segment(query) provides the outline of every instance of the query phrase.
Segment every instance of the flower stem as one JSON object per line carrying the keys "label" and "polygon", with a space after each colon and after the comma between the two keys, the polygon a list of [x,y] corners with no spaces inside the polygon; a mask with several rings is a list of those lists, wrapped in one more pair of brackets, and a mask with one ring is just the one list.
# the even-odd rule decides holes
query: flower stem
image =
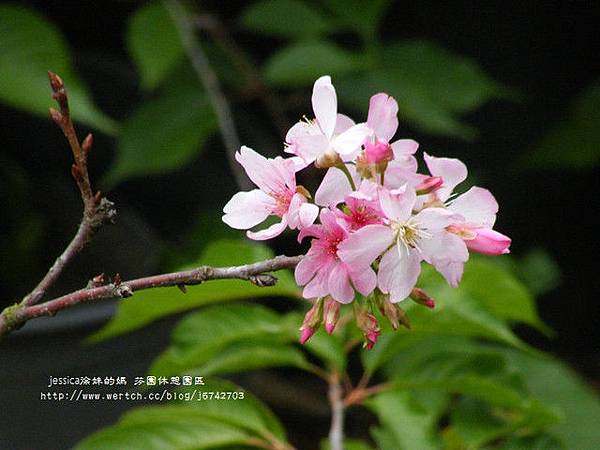
{"label": "flower stem", "polygon": [[335,166],[336,167],[342,171],[346,176],[353,191],[356,191],[357,189],[351,174],[350,173],[347,167],[343,162]]}

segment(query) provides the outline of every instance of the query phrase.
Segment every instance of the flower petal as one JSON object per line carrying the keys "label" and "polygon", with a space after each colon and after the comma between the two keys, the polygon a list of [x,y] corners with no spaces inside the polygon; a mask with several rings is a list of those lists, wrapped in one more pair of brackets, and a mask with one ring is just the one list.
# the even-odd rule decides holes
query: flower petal
{"label": "flower petal", "polygon": [[377,277],[375,273],[371,267],[368,267],[363,270],[359,270],[358,272],[352,270],[349,272],[350,278],[355,289],[359,292],[365,296],[367,296],[375,289],[377,282]]}
{"label": "flower petal", "polygon": [[337,119],[337,98],[335,90],[331,82],[331,76],[321,76],[314,84],[312,98],[312,105],[315,116],[321,129],[327,138],[332,138]]}
{"label": "flower petal", "polygon": [[341,260],[352,267],[353,271],[367,267],[393,243],[394,234],[388,226],[375,224],[365,226],[348,236],[344,241],[339,244],[337,253]]}
{"label": "flower petal", "polygon": [[328,280],[328,290],[333,299],[344,304],[350,303],[354,298],[354,291],[350,282],[348,274],[345,265],[340,262],[336,262],[333,266],[330,272]]}
{"label": "flower petal", "polygon": [[319,209],[317,205],[310,203],[303,203],[299,210],[299,217],[300,227],[303,228],[310,226],[314,223],[319,213]]}
{"label": "flower petal", "polygon": [[412,155],[416,152],[419,146],[418,142],[411,139],[400,139],[391,144],[392,149],[394,153],[395,159],[400,159],[407,156]]}
{"label": "flower petal", "polygon": [[478,187],[473,187],[455,199],[450,204],[449,209],[461,215],[467,224],[479,226],[487,228],[492,228],[495,222],[498,209],[498,204],[493,195],[488,190]]}
{"label": "flower petal", "polygon": [[409,296],[416,283],[420,273],[420,257],[416,251],[406,251],[394,247],[384,254],[380,262],[378,276],[378,286],[382,292],[390,294],[390,301],[394,303],[400,302]]}
{"label": "flower petal", "polygon": [[468,173],[465,164],[459,160],[454,158],[437,158],[424,153],[424,158],[431,175],[441,177],[443,180],[443,185],[435,193],[438,198],[442,201],[445,201],[449,197],[456,186],[466,179]]}
{"label": "flower petal", "polygon": [[416,192],[411,188],[406,185],[396,190],[380,189],[379,197],[381,208],[385,215],[391,220],[403,222],[407,221],[410,217],[416,200]]}
{"label": "flower petal", "polygon": [[334,130],[334,134],[340,134],[347,130],[356,124],[355,123],[350,117],[349,117],[343,114],[338,113],[337,118],[336,125]]}
{"label": "flower petal", "polygon": [[494,230],[483,228],[474,230],[477,234],[474,239],[465,241],[466,244],[469,250],[486,255],[494,256],[511,253],[509,249],[511,242],[510,238]]}
{"label": "flower petal", "polygon": [[266,229],[257,232],[247,231],[247,237],[254,240],[265,240],[273,238],[279,235],[284,231],[287,226],[287,222],[284,216],[281,222],[273,224]]}
{"label": "flower petal", "polygon": [[275,200],[271,197],[258,189],[247,192],[237,192],[223,208],[225,214],[221,220],[233,228],[240,229],[248,229],[264,221],[272,212],[275,206]]}
{"label": "flower petal", "polygon": [[365,123],[355,125],[334,138],[332,145],[335,151],[343,157],[346,156],[350,156],[354,157],[360,149],[362,144],[367,136],[373,133],[367,126]]}
{"label": "flower petal", "polygon": [[[346,195],[350,194],[352,190],[346,175],[339,169],[334,167],[328,169],[320,185],[315,194],[315,204],[322,206],[334,206],[342,202]],[[354,165],[346,165],[351,174],[356,183],[360,177],[356,172]]]}
{"label": "flower petal", "polygon": [[398,104],[394,98],[385,93],[379,93],[372,96],[369,103],[369,108],[367,122],[368,127],[373,130],[378,139],[383,139],[388,143],[397,130],[398,124]]}

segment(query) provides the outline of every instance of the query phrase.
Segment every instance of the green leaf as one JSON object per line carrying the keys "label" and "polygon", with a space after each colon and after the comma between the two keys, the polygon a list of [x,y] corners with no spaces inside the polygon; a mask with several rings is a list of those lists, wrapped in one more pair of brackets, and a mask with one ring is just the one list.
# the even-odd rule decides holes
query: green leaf
{"label": "green leaf", "polygon": [[[373,448],[366,442],[362,440],[356,439],[345,439],[342,447],[346,450],[373,450]],[[331,446],[329,440],[323,440],[320,445],[321,450],[331,450]]]}
{"label": "green leaf", "polygon": [[[308,342],[303,346],[309,351],[322,360],[325,361],[329,368],[342,372],[346,370],[347,362],[346,354],[342,341],[337,334],[328,335],[322,328],[316,334],[312,336]],[[298,315],[298,320],[294,323],[301,324],[302,320]],[[296,325],[296,329],[300,328]]]}
{"label": "green leaf", "polygon": [[327,41],[315,41],[313,42],[303,42],[291,45],[274,53],[267,62],[264,71],[266,79],[275,86],[288,87],[311,86],[318,77],[327,74],[333,77],[340,76],[360,69],[360,56],[344,50]]}
{"label": "green leaf", "polygon": [[187,89],[159,97],[144,103],[127,119],[118,138],[116,159],[103,181],[105,185],[112,186],[135,176],[163,174],[180,168],[199,154],[205,141],[217,128],[217,122],[210,103],[200,88]]}
{"label": "green leaf", "polygon": [[248,432],[238,427],[232,426],[221,421],[209,418],[199,409],[186,406],[162,406],[154,407],[138,408],[126,414],[116,425],[100,431],[87,438],[76,446],[74,450],[112,450],[116,449],[139,450],[189,450],[212,449],[227,445],[244,444],[252,436]]}
{"label": "green leaf", "polygon": [[361,35],[366,42],[374,41],[379,24],[387,6],[391,2],[388,0],[372,0],[368,1],[360,0],[326,0],[325,3],[341,20],[343,25]]}
{"label": "green leaf", "polygon": [[479,401],[467,398],[461,398],[451,413],[451,420],[452,426],[457,435],[465,445],[466,448],[471,448],[475,449],[513,432],[515,428],[500,417],[492,412],[491,408],[484,403]]}
{"label": "green leaf", "polygon": [[600,122],[600,81],[597,81],[590,86],[574,101],[565,118],[557,123],[555,127],[551,129],[531,151],[525,160],[526,166],[531,169],[548,168],[558,169],[562,168],[577,169],[585,169],[597,167],[600,162],[600,130],[598,126]]}
{"label": "green leaf", "polygon": [[561,270],[557,263],[545,249],[541,248],[535,248],[530,251],[519,261],[518,274],[529,289],[535,294],[544,294],[556,288],[561,283]]}
{"label": "green leaf", "polygon": [[201,392],[197,391],[199,387],[181,387],[177,392],[185,396],[183,400],[178,400],[180,404],[200,410],[206,417],[224,422],[253,432],[259,435],[270,433],[282,441],[286,440],[286,434],[280,422],[267,406],[249,392],[229,381],[211,378],[205,380],[203,391],[214,392],[238,392],[243,391],[245,398],[236,400],[202,400]]}
{"label": "green leaf", "polygon": [[[299,291],[291,275],[284,271],[279,271],[276,276],[280,279],[274,287],[258,287],[241,280],[213,280],[198,286],[188,287],[188,293],[184,295],[176,288],[168,288],[152,289],[135,293],[133,297],[120,301],[116,316],[103,328],[90,337],[93,342],[123,334],[142,327],[160,318],[201,306],[217,303],[251,298],[280,296],[289,297],[298,297]],[[243,241],[215,241],[208,247],[195,265],[226,266],[246,264],[267,259],[273,256],[267,247]]]}
{"label": "green leaf", "polygon": [[131,16],[128,25],[126,39],[129,52],[138,69],[141,79],[142,89],[149,90],[156,88],[182,58],[184,53],[177,30],[168,13],[160,2],[153,2],[142,6]]}
{"label": "green leaf", "polygon": [[48,118],[48,108],[53,105],[47,73],[49,70],[59,74],[64,81],[68,93],[71,113],[74,119],[91,126],[107,134],[115,134],[117,125],[108,117],[96,108],[86,87],[78,77],[74,70],[71,56],[66,42],[59,29],[35,11],[20,6],[4,4],[0,6],[0,71],[2,79],[0,86],[0,101],[19,109]]}
{"label": "green leaf", "polygon": [[213,306],[185,317],[175,328],[169,348],[154,361],[149,371],[153,375],[162,376],[173,375],[181,373],[188,369],[196,368],[207,362],[216,354],[229,345],[245,341],[249,339],[258,338],[275,342],[285,342],[295,338],[289,334],[289,328],[276,313],[259,305],[234,304]]}
{"label": "green leaf", "polygon": [[412,449],[427,450],[434,450],[439,448],[439,444],[436,431],[436,423],[447,401],[445,396],[435,396],[434,403],[420,401],[419,397],[410,392],[393,391],[380,394],[369,400],[367,404],[377,415],[385,430],[383,434],[388,442],[393,438],[396,445],[394,450],[408,450]]}
{"label": "green leaf", "polygon": [[536,436],[514,437],[499,446],[494,446],[485,450],[564,450],[571,448],[569,447],[564,447],[561,443],[551,436],[546,434]]}
{"label": "green leaf", "polygon": [[207,376],[212,376],[261,369],[269,367],[294,367],[302,369],[306,368],[307,362],[302,352],[298,349],[289,345],[275,344],[269,341],[259,341],[257,342],[251,342],[239,343],[220,352],[197,370],[197,373]]}
{"label": "green leaf", "polygon": [[488,101],[499,98],[514,98],[516,95],[486,75],[479,66],[468,58],[455,54],[428,41],[408,40],[389,45],[373,58],[373,68],[358,77],[348,77],[337,85],[341,102],[359,111],[364,111],[368,105],[365,99],[378,92],[384,91],[396,98],[400,106],[400,116],[423,131],[434,134],[462,137],[468,139],[475,136],[475,129],[460,122],[459,115],[473,111]]}
{"label": "green leaf", "polygon": [[504,352],[508,357],[511,363],[522,373],[524,381],[529,390],[538,398],[548,404],[560,409],[563,414],[562,421],[548,428],[548,432],[564,443],[565,448],[581,450],[596,450],[600,441],[600,399],[597,393],[582,380],[574,371],[558,360],[549,357],[543,358],[512,351],[505,348]]}
{"label": "green leaf", "polygon": [[309,6],[305,3],[297,0],[264,0],[254,3],[245,9],[240,18],[240,23],[245,29],[267,35],[284,38],[299,39],[311,37],[317,37],[322,34],[332,31],[332,25],[318,12],[314,6]]}

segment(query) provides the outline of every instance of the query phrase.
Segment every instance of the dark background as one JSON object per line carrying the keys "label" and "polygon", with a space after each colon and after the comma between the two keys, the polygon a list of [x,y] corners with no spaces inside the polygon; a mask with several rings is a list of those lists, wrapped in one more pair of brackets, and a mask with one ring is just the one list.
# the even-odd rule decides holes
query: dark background
{"label": "dark background", "polygon": [[[598,77],[598,3],[593,1],[567,2],[440,2],[393,2],[380,28],[384,38],[426,37],[457,53],[474,58],[489,75],[522,93],[520,101],[491,101],[465,119],[479,130],[479,137],[472,141],[429,136],[401,123],[399,134],[417,139],[423,149],[462,159],[480,183],[494,192],[501,208],[496,228],[513,238],[512,253],[520,257],[532,248],[543,247],[557,263],[561,272],[560,285],[537,298],[541,316],[558,334],[551,340],[529,330],[518,330],[526,340],[571,362],[592,384],[600,384],[600,317],[597,231],[600,225],[596,210],[600,204],[600,180],[598,166],[584,169],[522,169],[517,161],[555,124],[562,121],[572,100]],[[209,149],[190,165],[172,174],[123,182],[108,195],[120,208],[118,226],[106,228],[65,274],[55,291],[78,288],[92,274],[121,272],[127,278],[159,271],[167,249],[185,247],[186,230],[196,222],[199,208],[220,208],[236,190],[223,154],[221,141],[216,136],[207,144]],[[0,191],[0,211],[18,205],[37,225],[31,232],[33,251],[25,262],[16,254],[2,254],[3,266],[11,269],[0,276],[0,303],[9,304],[30,290],[70,238],[78,223],[82,205],[69,174],[70,154],[59,130],[50,122],[0,105],[2,174],[6,181],[14,171],[23,171],[30,184],[18,192]],[[133,1],[70,2],[41,0],[21,2],[40,11],[60,27],[74,52],[77,68],[91,87],[97,104],[112,117],[124,119],[141,96],[135,70],[124,47],[123,37],[127,18],[141,3]],[[238,30],[234,21],[246,1],[206,1],[201,8],[219,15],[236,39],[259,62],[281,43]],[[0,346],[0,369],[30,355],[31,346],[37,339],[34,331],[13,337]],[[114,156],[114,141],[98,132],[90,164],[92,180],[99,180]],[[269,120],[261,106],[252,101],[236,107],[235,113],[242,140],[249,134],[243,119],[248,113]],[[86,334],[79,330],[56,332],[52,338],[65,345]],[[297,252],[292,241],[284,238],[275,243],[277,251]],[[0,231],[7,237],[14,223],[2,219]],[[164,345],[164,334],[147,338],[146,343]],[[42,351],[27,364],[48,364]],[[92,351],[110,355],[116,348],[107,346]],[[78,359],[86,351],[83,347],[71,356]],[[15,371],[8,371],[8,379],[19,380]],[[136,349],[123,341],[125,352]],[[340,44],[354,45],[339,35]],[[48,345],[48,358],[57,358]],[[270,131],[276,144],[277,130]],[[10,344],[18,351],[5,351]],[[79,126],[80,136],[87,129]]]}

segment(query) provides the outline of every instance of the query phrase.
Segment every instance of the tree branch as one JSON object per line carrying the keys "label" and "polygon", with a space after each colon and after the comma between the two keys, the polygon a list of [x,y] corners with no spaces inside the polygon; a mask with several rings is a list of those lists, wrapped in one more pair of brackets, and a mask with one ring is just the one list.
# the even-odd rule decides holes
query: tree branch
{"label": "tree branch", "polygon": [[37,305],[17,304],[7,308],[0,314],[0,337],[20,327],[28,321],[34,318],[44,316],[52,316],[58,312],[82,303],[105,299],[130,297],[137,291],[148,289],[172,286],[182,287],[188,285],[196,285],[209,280],[226,279],[237,279],[246,280],[258,286],[272,286],[276,284],[277,278],[267,272],[293,268],[303,259],[301,255],[292,257],[284,256],[278,256],[272,259],[246,265],[227,267],[219,267],[201,266],[190,270],[163,274],[125,281],[116,280],[112,283],[100,286],[92,285],[88,287]]}
{"label": "tree branch", "polygon": [[329,434],[330,448],[332,450],[344,450],[344,426],[345,404],[344,404],[342,387],[339,379],[339,375],[335,372],[333,372],[330,379],[328,395],[332,414],[330,430]]}
{"label": "tree branch", "polygon": [[100,227],[106,223],[113,223],[116,215],[114,204],[102,196],[100,192],[94,194],[90,183],[87,167],[87,156],[92,146],[93,139],[90,133],[80,145],[72,120],[68,103],[67,93],[62,79],[52,72],[48,72],[49,81],[53,92],[52,97],[57,101],[60,111],[50,108],[50,114],[52,118],[62,130],[70,145],[74,159],[71,172],[79,188],[84,205],[84,213],[76,234],[64,251],[56,260],[39,283],[21,302],[23,306],[30,306],[39,302],[48,290],[57,280],[65,267],[75,255],[81,251]]}
{"label": "tree branch", "polygon": [[194,25],[188,13],[178,0],[163,0],[164,5],[176,26],[185,52],[205,89],[216,114],[225,148],[227,153],[228,161],[237,183],[241,189],[250,189],[252,186],[235,159],[235,155],[241,144],[232,117],[232,113],[225,96],[220,87],[218,79],[197,39],[194,34]]}

